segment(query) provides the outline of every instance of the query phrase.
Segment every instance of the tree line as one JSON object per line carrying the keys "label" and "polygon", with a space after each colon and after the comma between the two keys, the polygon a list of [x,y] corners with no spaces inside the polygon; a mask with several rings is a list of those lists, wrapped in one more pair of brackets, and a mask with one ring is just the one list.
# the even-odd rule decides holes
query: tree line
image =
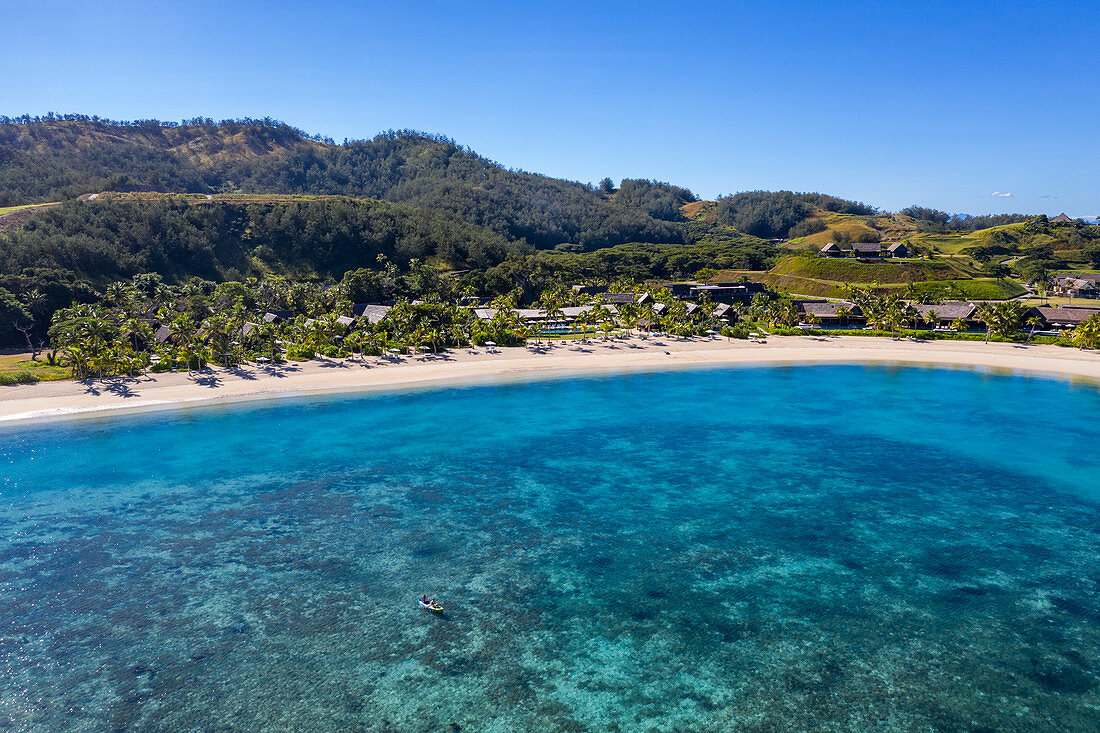
{"label": "tree line", "polygon": [[930,208],[914,205],[902,209],[897,213],[912,218],[919,231],[926,233],[945,233],[967,231],[973,231],[1022,222],[1035,218],[1033,215],[1015,214],[982,215],[954,214]]}
{"label": "tree line", "polygon": [[799,225],[815,216],[819,210],[844,214],[871,215],[876,213],[875,209],[860,202],[849,201],[819,193],[797,193],[789,191],[750,191],[717,198],[716,216],[718,223],[758,237],[786,239],[795,236],[803,236],[823,229],[811,224],[795,229]]}

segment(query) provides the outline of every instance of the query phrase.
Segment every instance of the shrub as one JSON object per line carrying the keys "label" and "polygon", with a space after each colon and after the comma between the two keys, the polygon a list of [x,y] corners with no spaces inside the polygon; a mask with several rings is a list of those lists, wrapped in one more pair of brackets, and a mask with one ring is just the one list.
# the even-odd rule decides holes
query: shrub
{"label": "shrub", "polygon": [[789,238],[794,238],[808,236],[818,232],[825,231],[828,226],[820,219],[807,219],[793,226],[789,232]]}
{"label": "shrub", "polygon": [[315,353],[313,349],[305,346],[289,346],[287,349],[286,355],[289,360],[298,361],[307,361],[312,359],[315,357]]}
{"label": "shrub", "polygon": [[732,327],[724,327],[721,331],[722,335],[728,338],[747,339],[750,337],[750,327],[746,322],[741,322]]}
{"label": "shrub", "polygon": [[40,381],[39,376],[27,370],[5,373],[0,374],[0,385],[7,386],[26,384],[33,384]]}

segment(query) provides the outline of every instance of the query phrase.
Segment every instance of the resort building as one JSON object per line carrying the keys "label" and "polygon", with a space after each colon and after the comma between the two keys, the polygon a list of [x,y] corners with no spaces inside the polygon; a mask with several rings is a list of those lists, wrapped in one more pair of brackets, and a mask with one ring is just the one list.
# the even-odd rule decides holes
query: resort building
{"label": "resort building", "polygon": [[753,294],[763,292],[765,288],[764,283],[745,281],[734,283],[703,284],[695,282],[670,283],[667,287],[674,297],[683,300],[697,300],[704,297],[715,303],[742,303],[746,304],[750,301]]}
{"label": "resort building", "polygon": [[736,311],[732,305],[724,303],[719,303],[713,310],[712,315],[718,320],[728,324],[733,324],[738,320]]}
{"label": "resort building", "polygon": [[1100,307],[1090,306],[1038,306],[1032,310],[1040,319],[1044,327],[1050,329],[1072,329],[1079,325],[1092,316],[1100,314]]}
{"label": "resort building", "polygon": [[1057,274],[1053,280],[1052,294],[1073,298],[1089,298],[1093,299],[1100,298],[1100,274],[1092,273]]}
{"label": "resort building", "polygon": [[574,285],[570,287],[574,293],[593,295],[602,294],[608,291],[608,286],[598,285]]}
{"label": "resort building", "polygon": [[262,320],[266,323],[280,323],[286,321],[294,320],[295,315],[293,311],[285,310],[274,310],[263,313]]}
{"label": "resort building", "polygon": [[155,331],[154,338],[157,343],[162,344],[171,340],[175,335],[171,328],[165,325],[162,325]]}
{"label": "resort building", "polygon": [[904,242],[895,242],[888,245],[885,250],[885,256],[893,258],[906,258],[910,256],[910,252]]}
{"label": "resort building", "polygon": [[927,304],[913,303],[912,306],[927,324],[934,317],[934,326],[943,329],[952,328],[957,321],[963,321],[968,329],[975,329],[981,326],[980,321],[976,318],[977,304],[964,301],[948,301],[938,304]]}
{"label": "resort building", "polygon": [[638,293],[626,292],[605,292],[600,295],[601,303],[608,305],[620,305],[637,303],[639,298]]}
{"label": "resort building", "polygon": [[874,258],[881,258],[883,250],[881,242],[853,242],[851,246],[852,255],[857,258],[863,259]]}
{"label": "resort building", "polygon": [[821,257],[853,257],[861,259],[890,258],[905,258],[911,256],[907,246],[902,242],[897,242],[886,244],[879,242],[853,242],[849,249],[842,248],[833,241],[823,246],[818,253]]}
{"label": "resort building", "polygon": [[852,303],[841,301],[803,301],[796,304],[802,322],[815,322],[823,326],[837,326],[862,325],[867,322],[859,307]]}
{"label": "resort building", "polygon": [[352,306],[352,312],[355,317],[364,319],[369,323],[373,325],[382,320],[391,308],[391,306],[372,304],[357,304]]}

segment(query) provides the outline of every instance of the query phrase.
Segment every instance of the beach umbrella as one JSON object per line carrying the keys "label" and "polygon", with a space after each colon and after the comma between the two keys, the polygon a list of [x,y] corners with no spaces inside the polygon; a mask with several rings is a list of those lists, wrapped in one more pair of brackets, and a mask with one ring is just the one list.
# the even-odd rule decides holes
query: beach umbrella
{"label": "beach umbrella", "polygon": [[419,347],[418,347],[420,351],[427,352],[431,351],[431,347],[425,346],[421,346]]}
{"label": "beach umbrella", "polygon": [[400,350],[396,348],[391,348],[387,350],[389,351],[389,353],[395,354],[399,354]]}
{"label": "beach umbrella", "polygon": [[495,342],[491,341],[486,341],[485,344],[486,346],[495,347],[497,344]]}

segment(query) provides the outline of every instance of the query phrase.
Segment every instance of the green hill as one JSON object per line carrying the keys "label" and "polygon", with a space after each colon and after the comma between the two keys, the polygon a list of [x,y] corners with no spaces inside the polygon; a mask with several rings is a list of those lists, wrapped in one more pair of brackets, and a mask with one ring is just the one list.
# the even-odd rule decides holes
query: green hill
{"label": "green hill", "polygon": [[616,194],[583,184],[505,168],[443,137],[408,131],[387,132],[369,140],[334,144],[273,120],[188,121],[185,125],[152,121],[119,123],[74,115],[42,118],[0,118],[0,207],[65,199],[110,190],[336,195],[380,199],[446,211],[512,239],[544,249],[571,242],[587,250],[627,242],[683,242],[680,206],[696,197],[686,189],[648,181],[625,181]]}

